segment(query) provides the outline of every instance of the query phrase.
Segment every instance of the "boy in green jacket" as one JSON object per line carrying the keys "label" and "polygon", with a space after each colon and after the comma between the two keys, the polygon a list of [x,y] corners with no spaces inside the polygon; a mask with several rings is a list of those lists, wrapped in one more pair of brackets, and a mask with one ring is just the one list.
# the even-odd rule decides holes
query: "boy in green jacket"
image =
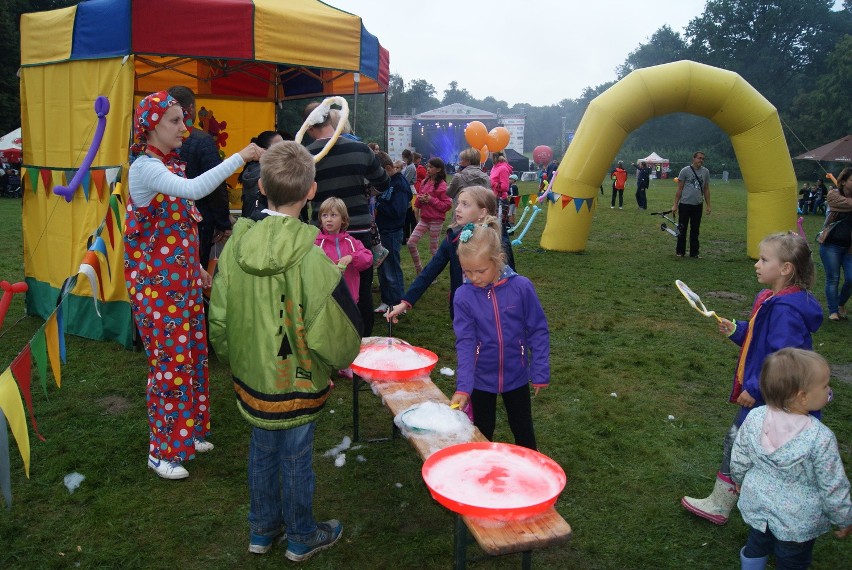
{"label": "boy in green jacket", "polygon": [[314,429],[319,415],[330,393],[330,371],[348,367],[360,351],[360,315],[336,267],[314,243],[318,228],[300,222],[299,213],[316,191],[314,159],[301,144],[286,142],[273,145],[262,157],[259,189],[269,200],[268,217],[259,222],[243,218],[234,226],[233,233],[220,257],[210,305],[210,341],[221,359],[230,364],[239,411],[252,426],[248,473],[250,497],[250,552],[261,554],[268,552],[274,542],[288,540],[286,558],[300,562],[339,541],[343,526],[337,519],[318,523],[311,512],[315,477],[312,467]]}

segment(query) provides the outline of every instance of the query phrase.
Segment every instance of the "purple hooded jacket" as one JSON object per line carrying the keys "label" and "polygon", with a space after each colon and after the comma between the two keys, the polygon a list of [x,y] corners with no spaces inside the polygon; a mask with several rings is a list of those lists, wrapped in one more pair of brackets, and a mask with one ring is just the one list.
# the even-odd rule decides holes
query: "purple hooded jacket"
{"label": "purple hooded jacket", "polygon": [[730,401],[735,402],[741,390],[746,390],[756,401],[752,408],[742,407],[735,421],[736,425],[740,426],[750,411],[765,404],[758,384],[763,363],[768,355],[781,349],[790,347],[812,350],[812,334],[818,330],[823,320],[822,308],[812,294],[797,287],[789,287],[772,296],[770,290],[763,290],[757,295],[752,310],[752,315],[760,307],[753,322],[737,320],[735,332],[728,338],[742,348],[749,326],[753,326],[752,337],[747,354],[741,353],[738,361],[745,358],[742,387],[734,380]]}
{"label": "purple hooded jacket", "polygon": [[469,395],[475,389],[492,393],[502,393],[517,389],[531,382],[535,386],[549,385],[550,371],[549,362],[550,342],[547,321],[533,285],[528,278],[516,274],[510,267],[506,266],[497,282],[487,287],[478,287],[466,281],[456,292],[454,302],[454,326],[458,362],[456,391]]}

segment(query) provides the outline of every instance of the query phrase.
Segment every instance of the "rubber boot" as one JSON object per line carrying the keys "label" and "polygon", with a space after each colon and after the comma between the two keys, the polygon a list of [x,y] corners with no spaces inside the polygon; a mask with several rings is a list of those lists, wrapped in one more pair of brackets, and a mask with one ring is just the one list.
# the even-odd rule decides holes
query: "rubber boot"
{"label": "rubber boot", "polygon": [[684,508],[696,515],[706,519],[715,524],[722,525],[726,524],[729,515],[738,498],[735,484],[730,477],[718,472],[714,488],[710,496],[704,499],[698,499],[684,496],[681,501]]}
{"label": "rubber boot", "polygon": [[744,555],[745,546],[740,550],[741,570],[764,570],[768,561],[768,556],[764,556],[759,558],[749,558]]}

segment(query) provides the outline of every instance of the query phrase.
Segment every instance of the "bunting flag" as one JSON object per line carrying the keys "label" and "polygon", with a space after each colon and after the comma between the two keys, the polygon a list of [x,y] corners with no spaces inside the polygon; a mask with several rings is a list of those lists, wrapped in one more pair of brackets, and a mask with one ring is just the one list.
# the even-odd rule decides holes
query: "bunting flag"
{"label": "bunting flag", "polygon": [[[98,305],[98,298],[102,300],[105,298],[103,286],[103,281],[101,275],[101,263],[95,251],[89,249],[84,255],[83,259],[79,267],[78,272],[83,274],[88,278],[92,291],[92,298],[97,315],[101,317]],[[98,291],[100,291],[100,296],[97,295]],[[96,238],[99,240],[102,238]]]}
{"label": "bunting flag", "polygon": [[48,169],[41,169],[39,172],[43,185],[45,192],[49,192],[52,190],[53,184],[52,172]]}
{"label": "bunting flag", "polygon": [[36,362],[36,367],[39,373],[41,384],[45,397],[48,398],[47,387],[47,348],[44,330],[44,327],[40,327],[29,343],[31,354]]}
{"label": "bunting flag", "polygon": [[61,387],[61,372],[59,350],[59,332],[57,320],[57,313],[53,312],[43,326],[49,360],[53,374],[57,387]]}
{"label": "bunting flag", "polygon": [[31,391],[31,379],[32,361],[30,348],[28,344],[20,354],[16,358],[10,367],[13,375],[24,398],[33,428],[37,437],[42,441],[46,440],[39,432],[33,409]]}
{"label": "bunting flag", "polygon": [[[109,280],[112,280],[110,264],[107,255],[107,250],[105,242],[99,233],[95,238],[90,248],[90,250],[102,256],[98,258],[102,265],[106,267]],[[102,227],[101,229],[98,231],[102,231]]]}
{"label": "bunting flag", "polygon": [[23,405],[15,381],[8,367],[0,376],[0,407],[11,429],[12,434],[16,441],[23,461],[27,478],[29,478],[30,456],[30,445]]}
{"label": "bunting flag", "polygon": [[10,463],[9,452],[7,428],[7,424],[4,413],[0,410],[0,490],[5,500],[7,510],[11,510],[12,503]]}
{"label": "bunting flag", "polygon": [[65,329],[64,322],[63,304],[59,303],[54,313],[56,315],[58,338],[60,361],[62,365],[67,363],[66,354],[66,348],[64,332]]}
{"label": "bunting flag", "polygon": [[89,175],[94,183],[94,187],[98,194],[98,200],[100,201],[105,194],[104,191],[104,186],[106,182],[106,172],[101,169],[97,169],[93,170],[90,170],[87,174],[88,177]]}
{"label": "bunting flag", "polygon": [[33,192],[36,193],[38,188],[39,170],[32,168],[27,169],[27,175],[30,181],[30,186]]}
{"label": "bunting flag", "polygon": [[562,195],[561,202],[562,209],[564,209],[573,199],[572,197],[568,196]]}
{"label": "bunting flag", "polygon": [[90,172],[88,171],[84,173],[84,174],[81,180],[80,185],[85,197],[86,201],[88,201],[90,196]]}

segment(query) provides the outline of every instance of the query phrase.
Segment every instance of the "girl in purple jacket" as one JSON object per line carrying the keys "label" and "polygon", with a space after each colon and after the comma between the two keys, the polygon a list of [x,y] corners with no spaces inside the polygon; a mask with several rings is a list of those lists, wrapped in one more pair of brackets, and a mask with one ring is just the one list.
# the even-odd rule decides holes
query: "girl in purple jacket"
{"label": "girl in purple jacket", "polygon": [[806,240],[793,232],[773,234],[763,239],[759,246],[759,258],[755,265],[758,283],[768,286],[757,295],[748,321],[732,321],[721,319],[718,330],[741,347],[737,366],[735,370],[730,401],[739,405],[736,416],[724,439],[722,463],[717,474],[713,492],[706,498],[682,497],[681,504],[689,511],[716,524],[725,524],[733,507],[738,501],[737,489],[730,475],[731,450],[738,431],[749,412],[765,403],[759,384],[761,368],[767,356],[783,348],[812,349],[812,334],[818,330],[823,318],[821,306],[809,291],[814,282],[814,265],[811,251]]}
{"label": "girl in purple jacket", "polygon": [[457,253],[466,281],[455,293],[453,326],[455,331],[458,364],[456,391],[451,401],[463,409],[470,402],[473,409],[474,423],[487,439],[492,440],[495,424],[497,394],[501,394],[516,445],[537,450],[531,410],[530,383],[536,394],[549,384],[549,334],[546,318],[531,281],[517,274],[506,265],[502,245],[500,224],[495,216],[488,216],[483,223],[465,225],[460,232]]}

